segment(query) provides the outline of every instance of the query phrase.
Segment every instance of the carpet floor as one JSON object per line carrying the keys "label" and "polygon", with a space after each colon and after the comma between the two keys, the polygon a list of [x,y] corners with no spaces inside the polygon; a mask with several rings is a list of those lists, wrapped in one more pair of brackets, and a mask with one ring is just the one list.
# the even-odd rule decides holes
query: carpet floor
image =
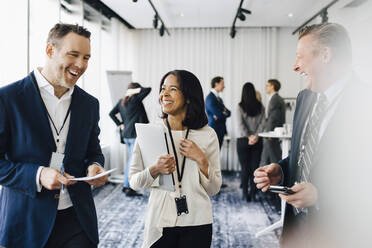
{"label": "carpet floor", "polygon": [[[220,193],[212,198],[213,212],[214,219],[212,245],[213,248],[275,248],[279,247],[279,241],[280,229],[277,230],[255,239],[255,233],[272,224],[280,219],[280,215],[267,196],[260,194],[260,200],[257,202],[246,202],[241,199],[240,179],[234,175],[224,176],[224,181],[229,187],[223,188]],[[97,210],[100,241],[99,248],[140,248],[143,240],[144,219],[149,192],[147,191],[141,192],[145,195],[141,197],[128,197],[121,191],[122,185],[117,185],[109,184],[94,191],[94,198]]]}

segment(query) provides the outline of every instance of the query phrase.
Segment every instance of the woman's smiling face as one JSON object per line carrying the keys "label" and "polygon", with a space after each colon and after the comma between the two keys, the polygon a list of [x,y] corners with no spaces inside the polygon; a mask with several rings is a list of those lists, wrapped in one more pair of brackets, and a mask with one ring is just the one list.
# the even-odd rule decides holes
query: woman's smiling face
{"label": "woman's smiling face", "polygon": [[159,100],[162,107],[162,111],[166,114],[174,116],[181,114],[184,114],[186,111],[186,106],[185,102],[184,97],[180,88],[180,85],[178,81],[176,76],[172,74],[169,74],[165,79],[163,85],[161,85]]}

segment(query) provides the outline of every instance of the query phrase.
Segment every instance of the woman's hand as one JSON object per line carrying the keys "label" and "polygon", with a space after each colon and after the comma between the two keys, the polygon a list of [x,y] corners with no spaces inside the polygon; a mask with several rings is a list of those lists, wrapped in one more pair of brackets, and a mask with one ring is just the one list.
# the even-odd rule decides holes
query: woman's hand
{"label": "woman's hand", "polygon": [[249,145],[253,145],[257,143],[259,139],[257,135],[251,135],[247,138],[249,139],[248,142]]}
{"label": "woman's hand", "polygon": [[156,164],[152,166],[149,168],[151,176],[154,178],[155,178],[160,174],[170,174],[174,172],[175,168],[175,160],[173,155],[165,154],[167,155],[162,155],[158,157]]}
{"label": "woman's hand", "polygon": [[181,154],[197,162],[202,173],[208,178],[208,160],[204,152],[192,141],[188,139],[182,139],[180,143],[180,150]]}

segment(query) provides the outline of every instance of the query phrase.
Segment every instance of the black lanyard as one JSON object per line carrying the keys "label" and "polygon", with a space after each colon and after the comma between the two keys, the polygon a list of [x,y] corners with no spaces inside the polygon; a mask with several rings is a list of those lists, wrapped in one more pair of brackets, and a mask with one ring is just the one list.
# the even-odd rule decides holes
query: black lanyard
{"label": "black lanyard", "polygon": [[[170,125],[168,121],[168,119],[166,119],[166,121],[170,138],[172,145],[172,147],[176,162],[177,174],[179,183],[181,183],[183,177],[184,171],[185,166],[186,156],[184,156],[182,164],[182,168],[180,173],[180,170],[178,160],[177,152],[176,151],[174,141],[171,130]],[[187,140],[190,129],[188,128],[186,132],[185,140],[186,138]],[[179,184],[179,187],[181,187],[181,184]]]}
{"label": "black lanyard", "polygon": [[70,115],[71,109],[71,102],[70,104],[67,112],[62,125],[58,132],[58,130],[47,109],[44,101],[41,95],[41,93],[38,85],[36,81],[36,79],[34,83],[41,100],[43,104],[45,110],[47,114],[49,120],[50,120],[57,135],[56,143],[58,144],[59,142],[59,136],[64,127],[68,117]]}

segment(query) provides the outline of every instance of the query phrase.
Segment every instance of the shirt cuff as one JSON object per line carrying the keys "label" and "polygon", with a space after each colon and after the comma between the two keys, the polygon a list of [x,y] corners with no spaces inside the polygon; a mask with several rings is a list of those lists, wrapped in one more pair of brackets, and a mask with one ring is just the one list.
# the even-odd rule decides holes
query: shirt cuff
{"label": "shirt cuff", "polygon": [[146,170],[146,179],[144,179],[148,182],[152,182],[149,184],[152,186],[158,186],[160,185],[159,180],[160,175],[156,178],[154,179],[151,174],[149,168],[144,169]]}
{"label": "shirt cuff", "polygon": [[40,182],[40,178],[41,172],[44,167],[45,166],[40,166],[37,171],[36,178],[36,182],[37,192],[41,192],[42,188],[42,186]]}

